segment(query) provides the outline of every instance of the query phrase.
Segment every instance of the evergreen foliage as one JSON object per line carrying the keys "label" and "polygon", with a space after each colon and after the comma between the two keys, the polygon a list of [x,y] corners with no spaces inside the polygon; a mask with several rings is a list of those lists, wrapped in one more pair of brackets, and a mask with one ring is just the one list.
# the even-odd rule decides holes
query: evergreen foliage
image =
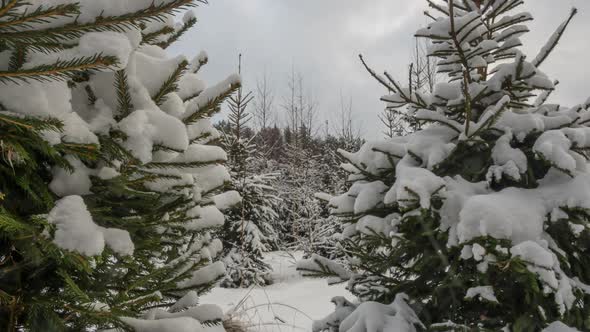
{"label": "evergreen foliage", "polygon": [[[562,24],[536,57],[529,59],[522,53],[520,37],[529,31],[523,23],[532,20],[530,14],[517,11],[524,2],[511,0],[443,1],[427,0],[436,14],[426,14],[434,20],[428,27],[417,32],[417,36],[430,39],[429,56],[438,58],[438,72],[447,74],[447,82],[438,83],[432,93],[403,86],[388,73],[380,76],[367,66],[369,73],[391,93],[383,98],[390,108],[401,109],[423,127],[410,135],[365,144],[357,153],[340,152],[349,161],[345,166],[352,184],[346,193],[331,199],[332,213],[344,222],[343,251],[348,257],[347,268],[353,271],[348,288],[365,302],[340,325],[340,331],[378,330],[415,331],[424,328],[430,331],[540,331],[565,324],[584,331],[590,329],[590,299],[588,249],[590,199],[587,189],[590,181],[587,164],[589,106],[587,102],[568,108],[548,103],[548,97],[556,86],[539,68],[556,46],[576,11]],[[302,270],[312,274],[314,261],[317,275],[329,274],[330,265],[317,258],[302,263]],[[400,296],[406,297],[419,319],[395,309]],[[388,306],[382,308],[372,300]]]}
{"label": "evergreen foliage", "polygon": [[[0,64],[0,171],[0,331],[80,331],[113,328],[168,331],[177,319],[195,326],[215,324],[221,313],[208,316],[211,321],[200,321],[199,308],[175,316],[159,308],[182,309],[196,305],[196,294],[210,289],[225,272],[222,262],[214,262],[221,250],[221,241],[213,238],[210,231],[224,224],[221,210],[231,206],[234,195],[223,192],[230,175],[221,164],[227,157],[219,147],[211,145],[221,135],[212,127],[209,117],[218,110],[221,102],[239,87],[240,81],[235,75],[208,89],[195,74],[203,62],[203,55],[190,62],[183,57],[169,58],[162,49],[177,39],[196,21],[191,13],[185,15],[184,24],[175,26],[172,15],[201,1],[182,0],[148,1],[126,1],[121,6],[93,1],[54,5],[18,0],[0,2],[0,51],[8,56]],[[151,314],[141,319],[135,319],[149,310]]]}
{"label": "evergreen foliage", "polygon": [[[220,283],[224,287],[249,287],[253,285],[265,285],[271,283],[270,275],[271,269],[269,265],[263,261],[263,253],[278,249],[278,235],[274,227],[277,223],[278,215],[277,210],[282,202],[278,197],[273,186],[276,179],[276,174],[266,173],[267,167],[265,157],[255,143],[255,138],[249,126],[252,117],[247,108],[253,99],[252,92],[244,93],[241,87],[235,96],[230,97],[228,101],[229,114],[228,121],[219,125],[224,133],[222,144],[228,153],[228,164],[232,177],[232,189],[238,192],[242,199],[240,205],[228,211],[223,233],[225,260],[228,270],[226,278]],[[240,73],[241,71],[241,54],[240,56]]]}
{"label": "evergreen foliage", "polygon": [[[286,193],[285,197],[291,197],[290,213],[289,217],[293,218],[293,225],[299,228],[290,232],[294,235],[294,240],[305,253],[306,257],[316,254],[332,259],[339,260],[343,256],[338,248],[338,244],[343,230],[342,224],[337,217],[331,215],[325,193],[342,193],[346,191],[346,173],[340,166],[344,158],[337,154],[338,149],[358,149],[362,144],[362,140],[355,136],[345,137],[344,135],[337,137],[329,134],[322,140],[314,140],[313,147],[300,151],[306,159],[293,158],[294,162],[287,169],[287,176],[284,182]],[[307,162],[297,162],[303,159]]]}

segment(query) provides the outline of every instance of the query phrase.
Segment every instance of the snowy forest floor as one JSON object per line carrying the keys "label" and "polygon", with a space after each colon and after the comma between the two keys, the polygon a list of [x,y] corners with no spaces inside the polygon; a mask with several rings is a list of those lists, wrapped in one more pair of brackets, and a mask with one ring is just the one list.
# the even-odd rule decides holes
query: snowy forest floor
{"label": "snowy forest floor", "polygon": [[302,277],[295,269],[295,262],[302,258],[303,252],[290,253],[282,251],[265,254],[265,261],[272,266],[274,284],[266,287],[254,287],[247,289],[234,289],[216,288],[202,298],[202,303],[216,304],[223,308],[224,312],[236,320],[241,321],[250,331],[273,332],[311,331],[312,320],[321,319],[333,312],[334,307],[330,300],[335,296],[344,296],[351,301],[353,297],[345,288],[345,284],[329,286],[326,280]]}

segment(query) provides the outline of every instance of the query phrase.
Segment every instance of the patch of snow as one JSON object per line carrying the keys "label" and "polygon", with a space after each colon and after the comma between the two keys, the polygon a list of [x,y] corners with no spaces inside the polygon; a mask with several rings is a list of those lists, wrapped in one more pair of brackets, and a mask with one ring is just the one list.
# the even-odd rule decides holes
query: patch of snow
{"label": "patch of snow", "polygon": [[227,315],[246,323],[250,331],[273,332],[289,331],[293,329],[310,332],[313,320],[319,320],[331,314],[334,310],[333,306],[330,302],[332,298],[339,296],[354,298],[345,288],[344,284],[328,286],[326,280],[303,277],[296,269],[296,262],[302,259],[304,253],[298,252],[291,254],[284,252],[273,252],[265,254],[265,260],[273,269],[271,276],[274,284],[264,287],[255,287],[248,289],[236,289],[216,288],[201,298],[202,302],[216,304],[223,308]]}
{"label": "patch of snow", "polygon": [[460,242],[466,242],[474,238],[482,236],[489,236],[500,239],[510,239],[515,243],[539,239],[543,230],[543,223],[546,211],[542,200],[532,195],[528,195],[519,189],[509,188],[500,192],[483,195],[476,195],[467,200],[460,214],[460,221],[458,225],[458,235]]}
{"label": "patch of snow", "polygon": [[242,201],[242,197],[240,195],[237,191],[228,191],[221,194],[214,196],[213,199],[214,202],[216,207],[221,211],[226,210],[238,204]]}
{"label": "patch of snow", "polygon": [[551,324],[546,328],[541,332],[581,332],[578,330],[570,327],[561,322],[558,321]]}
{"label": "patch of snow", "polygon": [[130,326],[137,332],[205,332],[207,331],[203,325],[196,319],[189,317],[168,318],[156,320],[146,320],[127,317],[122,317],[121,321]]}
{"label": "patch of snow", "polygon": [[49,186],[50,189],[57,195],[62,197],[70,195],[87,195],[91,193],[90,190],[92,184],[89,176],[92,175],[93,171],[87,167],[77,158],[70,156],[66,156],[67,161],[73,168],[74,170],[71,174],[69,171],[57,166],[52,169],[53,179]]}
{"label": "patch of snow", "polygon": [[424,327],[415,313],[406,302],[408,298],[406,294],[398,294],[392,304],[388,305],[369,301],[361,303],[354,312],[343,321],[340,326],[339,331],[344,332],[379,332],[383,331],[410,332],[417,332],[416,325]]}
{"label": "patch of snow", "polygon": [[545,248],[541,247],[537,242],[527,241],[514,246],[509,250],[513,257],[518,257],[525,261],[541,267],[550,268],[554,265],[553,254]]}
{"label": "patch of snow", "polygon": [[178,288],[185,288],[194,287],[212,282],[225,275],[226,270],[223,262],[217,261],[198,270],[194,272],[188,280],[184,280],[178,283]]}
{"label": "patch of snow", "polygon": [[169,308],[169,312],[175,312],[183,310],[190,307],[196,306],[199,302],[199,297],[196,291],[190,291],[186,294],[173,305]]}
{"label": "patch of snow", "polygon": [[467,299],[472,299],[477,297],[486,301],[498,303],[498,301],[494,293],[493,287],[491,286],[478,286],[480,287],[469,288],[465,297]]}

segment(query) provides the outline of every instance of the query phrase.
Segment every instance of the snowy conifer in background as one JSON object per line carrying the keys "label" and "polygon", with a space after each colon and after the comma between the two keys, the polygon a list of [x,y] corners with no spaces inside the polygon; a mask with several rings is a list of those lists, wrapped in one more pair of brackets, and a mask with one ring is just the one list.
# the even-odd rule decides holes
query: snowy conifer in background
{"label": "snowy conifer in background", "polygon": [[[270,266],[263,261],[263,253],[278,249],[278,236],[273,226],[278,218],[277,209],[281,202],[272,186],[276,176],[269,173],[263,173],[266,169],[265,160],[258,147],[254,143],[255,139],[249,126],[252,117],[247,108],[253,99],[252,92],[244,92],[241,87],[235,95],[230,97],[228,101],[229,113],[228,120],[225,125],[222,143],[223,147],[228,151],[228,164],[232,177],[232,189],[238,192],[242,199],[240,205],[228,210],[225,225],[222,233],[224,244],[225,261],[227,268],[227,275],[221,283],[222,287],[248,287],[252,285],[263,285],[270,284]],[[241,54],[238,68],[241,73]]]}
{"label": "snowy conifer in background", "polygon": [[[353,184],[345,194],[331,199],[332,212],[345,222],[343,246],[353,275],[319,256],[301,263],[299,268],[308,274],[333,275],[349,282],[349,289],[364,302],[351,314],[338,319],[340,331],[415,331],[423,326],[430,330],[453,331],[542,331],[571,331],[566,325],[582,330],[590,330],[590,262],[588,258],[590,191],[590,174],[587,151],[590,146],[590,100],[568,108],[546,102],[556,85],[540,69],[559,41],[576,11],[562,24],[536,57],[526,57],[520,49],[520,37],[529,31],[524,23],[533,19],[529,13],[518,11],[524,1],[502,0],[456,1],[427,1],[437,14],[427,14],[434,21],[416,34],[433,41],[428,54],[439,59],[438,72],[448,74],[448,82],[437,84],[432,94],[404,87],[388,73],[381,76],[369,69],[370,73],[392,93],[382,98],[392,107],[406,107],[423,128],[411,135],[367,143],[356,153],[342,152]],[[329,330],[330,326],[319,322],[315,330]],[[409,313],[407,303],[411,305],[416,315]]]}
{"label": "snowy conifer in background", "polygon": [[315,254],[331,259],[339,260],[344,256],[339,247],[339,243],[342,233],[343,225],[339,218],[330,213],[329,202],[331,196],[324,193],[343,193],[347,191],[347,185],[346,181],[348,173],[340,167],[343,159],[337,152],[339,149],[354,150],[362,147],[362,138],[355,136],[349,139],[343,135],[336,136],[328,135],[323,139],[317,142],[317,154],[312,165],[315,169],[314,176],[307,183],[313,193],[315,200],[310,205],[317,210],[311,223],[311,230],[301,239],[302,247],[305,253],[305,258]]}
{"label": "snowy conifer in background", "polygon": [[196,331],[222,319],[221,309],[197,305],[199,292],[209,289],[225,273],[224,264],[214,260],[221,251],[221,241],[212,237],[209,231],[223,225],[224,215],[220,211],[238,202],[237,193],[222,193],[229,174],[221,163],[226,160],[225,151],[209,143],[220,137],[209,120],[223,100],[240,86],[237,74],[208,89],[196,74],[208,60],[204,53],[189,62],[184,56],[169,57],[164,49],[197,22],[192,12],[187,12],[182,23],[174,23],[173,16],[177,11],[196,4],[192,0],[34,1],[11,0],[0,3],[0,122],[1,180],[0,329],[10,331],[26,329],[34,331],[89,330],[120,327],[140,331]]}
{"label": "snowy conifer in background", "polygon": [[306,257],[316,252],[329,257],[341,257],[336,252],[337,240],[340,234],[341,224],[330,214],[322,192],[341,193],[346,190],[346,177],[347,173],[340,168],[342,158],[335,152],[339,149],[356,148],[362,146],[362,139],[354,134],[346,135],[339,133],[335,136],[328,133],[323,138],[312,135],[308,129],[301,130],[297,133],[292,133],[287,127],[285,134],[287,143],[285,147],[284,156],[279,166],[281,177],[277,187],[279,193],[283,199],[284,204],[280,210],[280,219],[279,232],[283,242],[288,243],[291,249],[303,250]]}
{"label": "snowy conifer in background", "polygon": [[285,149],[285,161],[282,166],[281,178],[279,191],[285,202],[283,209],[281,219],[282,223],[281,232],[283,237],[290,243],[300,244],[304,241],[308,240],[314,226],[314,221],[318,219],[322,210],[321,206],[314,197],[314,194],[321,191],[321,178],[320,165],[318,162],[318,156],[313,146],[306,146],[296,141],[312,141],[312,137],[307,137],[294,132],[293,136],[300,137],[288,143]]}

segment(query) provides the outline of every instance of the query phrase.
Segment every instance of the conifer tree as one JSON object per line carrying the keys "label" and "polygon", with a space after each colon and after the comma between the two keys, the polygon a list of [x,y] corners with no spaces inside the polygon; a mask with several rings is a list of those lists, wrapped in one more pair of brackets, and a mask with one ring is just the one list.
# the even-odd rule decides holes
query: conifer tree
{"label": "conifer tree", "polygon": [[224,216],[220,211],[238,201],[235,192],[222,193],[230,175],[221,164],[227,158],[223,150],[210,144],[220,136],[208,119],[241,84],[237,74],[208,89],[196,74],[208,60],[204,53],[189,61],[183,57],[170,58],[164,50],[197,21],[189,10],[180,24],[174,23],[173,14],[203,1],[173,0],[82,1],[78,3],[50,4],[18,0],[7,0],[0,3],[0,50],[4,54],[0,76],[1,201],[0,214],[0,329],[8,331],[80,331],[110,328],[168,331],[195,330],[222,317],[220,310],[195,306],[198,302],[197,294],[210,288],[225,272],[223,263],[214,261],[221,251],[221,241],[213,238],[209,231],[223,224]]}
{"label": "conifer tree", "polygon": [[[277,209],[280,201],[272,185],[276,177],[273,173],[264,173],[266,166],[264,157],[255,143],[255,138],[249,126],[252,117],[247,108],[254,98],[251,92],[244,92],[241,87],[235,95],[230,97],[228,101],[229,115],[222,143],[224,147],[228,152],[228,164],[232,177],[232,189],[237,191],[242,199],[240,205],[228,211],[226,222],[223,231],[223,239],[225,247],[225,262],[228,269],[226,278],[220,284],[225,287],[248,287],[252,285],[265,285],[271,283],[270,275],[271,267],[263,261],[263,253],[273,250],[278,249],[278,236],[273,226],[278,218]],[[243,56],[239,55],[239,71],[241,74],[241,60]]]}
{"label": "conifer tree", "polygon": [[282,173],[280,191],[284,198],[285,202],[285,208],[283,212],[283,228],[281,231],[290,243],[300,243],[309,239],[309,236],[313,229],[313,223],[320,215],[321,207],[314,197],[314,194],[321,191],[320,184],[321,175],[317,155],[309,144],[305,145],[301,142],[310,142],[312,138],[305,135],[303,130],[292,134],[293,138],[291,143],[287,144],[285,154],[285,162]]}
{"label": "conifer tree", "polygon": [[311,205],[317,210],[312,221],[312,228],[305,238],[301,238],[306,257],[316,254],[331,259],[338,260],[344,256],[339,249],[339,242],[342,234],[343,228],[339,218],[331,214],[328,203],[331,196],[325,193],[333,193],[340,194],[347,191],[347,172],[340,167],[344,159],[336,152],[340,149],[347,150],[359,149],[362,144],[362,139],[355,135],[348,136],[340,134],[338,137],[328,134],[324,139],[318,139],[316,155],[313,159],[312,166],[316,171],[310,181],[305,184],[310,187],[313,193],[307,192],[308,195],[313,195],[315,199]]}
{"label": "conifer tree", "polygon": [[[438,72],[448,74],[447,82],[437,84],[432,94],[405,87],[390,74],[379,75],[366,66],[370,73],[391,93],[383,98],[390,106],[405,107],[422,128],[413,134],[365,144],[357,153],[340,152],[346,159],[352,185],[346,194],[331,198],[332,212],[345,223],[343,245],[352,273],[318,256],[300,264],[300,269],[311,275],[335,276],[349,282],[349,289],[364,302],[352,313],[333,318],[341,331],[413,331],[424,329],[431,331],[572,331],[566,325],[585,331],[590,329],[590,267],[588,257],[590,207],[588,163],[590,100],[569,108],[549,103],[547,99],[557,86],[540,69],[563,36],[566,28],[576,13],[575,9],[535,57],[526,57],[520,49],[520,37],[530,30],[523,24],[533,19],[529,13],[519,11],[525,1],[502,0],[446,1],[427,0],[436,14],[426,13],[434,21],[416,35],[433,41],[428,55],[438,58]],[[330,330],[330,324],[316,325],[316,330]]]}

